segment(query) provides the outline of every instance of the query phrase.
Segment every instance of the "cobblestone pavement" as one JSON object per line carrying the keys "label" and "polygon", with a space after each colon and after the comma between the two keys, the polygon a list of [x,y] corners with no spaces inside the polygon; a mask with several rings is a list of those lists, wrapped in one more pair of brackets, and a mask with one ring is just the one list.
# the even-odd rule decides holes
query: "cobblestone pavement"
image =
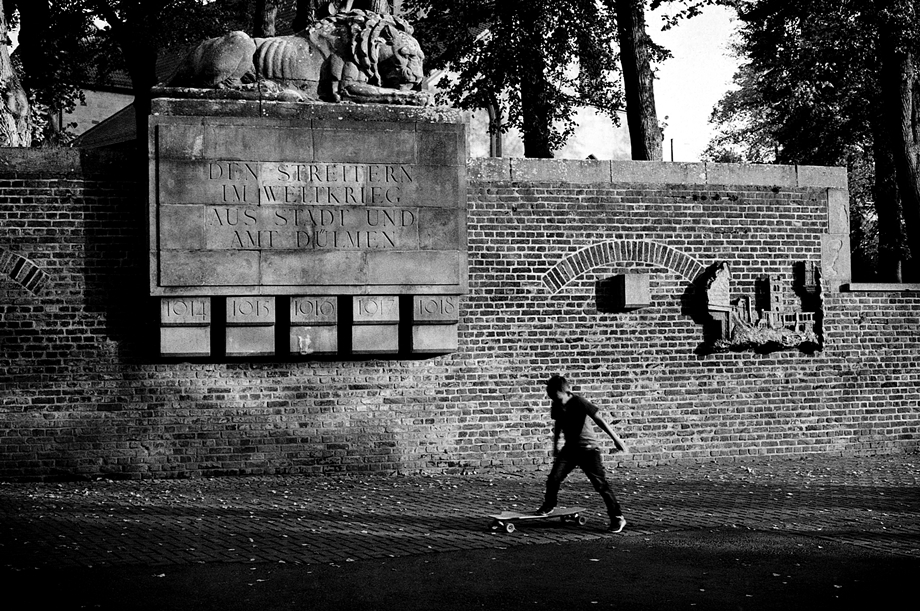
{"label": "cobblestone pavement", "polygon": [[564,485],[559,504],[587,506],[588,524],[579,526],[554,520],[531,523],[511,534],[490,529],[487,514],[507,509],[533,509],[540,504],[545,473],[444,476],[301,477],[290,476],[56,483],[0,483],[0,565],[5,571],[86,566],[163,565],[223,562],[256,563],[334,563],[458,550],[502,547],[726,527],[778,531],[833,540],[920,559],[920,454],[902,454],[867,458],[845,458],[817,455],[795,458],[764,458],[744,462],[671,465],[613,470],[610,476],[629,523],[623,535],[606,534],[602,502],[577,470]]}

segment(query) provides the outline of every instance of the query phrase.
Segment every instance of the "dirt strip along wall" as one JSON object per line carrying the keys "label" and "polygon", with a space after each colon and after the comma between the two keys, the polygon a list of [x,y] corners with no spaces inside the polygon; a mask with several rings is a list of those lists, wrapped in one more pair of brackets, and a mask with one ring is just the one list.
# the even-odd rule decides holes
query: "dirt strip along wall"
{"label": "dirt strip along wall", "polygon": [[[613,418],[633,452],[606,459],[626,464],[735,459],[766,454],[839,453],[848,455],[909,451],[918,448],[920,365],[920,295],[907,292],[850,293],[824,283],[824,350],[705,353],[703,329],[689,313],[691,281],[716,260],[730,263],[732,297],[754,294],[757,278],[772,274],[779,304],[794,311],[801,303],[791,287],[796,262],[822,262],[822,236],[828,232],[828,193],[839,187],[841,172],[812,168],[519,160],[475,160],[470,162],[469,221],[470,292],[462,301],[458,353],[418,360],[172,362],[157,357],[158,302],[148,296],[145,225],[146,189],[144,173],[123,154],[7,149],[0,151],[0,478],[143,477],[285,473],[460,471],[543,469],[550,463],[551,426],[543,382],[553,372],[567,375],[579,391]],[[650,306],[625,313],[599,311],[595,282],[626,272],[649,273]]]}

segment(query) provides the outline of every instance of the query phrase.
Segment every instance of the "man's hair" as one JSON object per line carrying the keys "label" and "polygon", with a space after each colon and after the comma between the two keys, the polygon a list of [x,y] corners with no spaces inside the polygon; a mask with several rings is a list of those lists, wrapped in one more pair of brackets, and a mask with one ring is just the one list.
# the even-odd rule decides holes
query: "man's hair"
{"label": "man's hair", "polygon": [[546,383],[546,389],[548,394],[553,395],[557,392],[562,391],[569,391],[569,382],[562,376],[557,374],[553,374]]}

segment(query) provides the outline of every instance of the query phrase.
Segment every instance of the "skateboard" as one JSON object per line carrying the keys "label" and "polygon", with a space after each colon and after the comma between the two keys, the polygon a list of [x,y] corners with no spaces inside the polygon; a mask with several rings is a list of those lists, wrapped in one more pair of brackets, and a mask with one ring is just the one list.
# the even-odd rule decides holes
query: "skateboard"
{"label": "skateboard", "polygon": [[490,527],[493,531],[502,528],[508,533],[513,533],[516,529],[515,523],[532,520],[541,520],[558,518],[563,522],[576,522],[580,525],[584,525],[588,519],[580,513],[586,510],[578,507],[557,507],[551,513],[545,514],[539,514],[532,512],[522,512],[506,511],[499,514],[492,514],[487,517],[493,518]]}

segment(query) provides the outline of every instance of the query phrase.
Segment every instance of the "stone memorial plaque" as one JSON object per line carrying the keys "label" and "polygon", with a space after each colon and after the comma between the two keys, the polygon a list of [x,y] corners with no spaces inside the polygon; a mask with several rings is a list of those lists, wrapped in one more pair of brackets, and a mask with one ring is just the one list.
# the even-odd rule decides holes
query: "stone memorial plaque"
{"label": "stone memorial plaque", "polygon": [[458,347],[458,330],[460,295],[415,295],[413,301],[412,352],[418,354],[442,354],[456,351]]}
{"label": "stone memorial plaque", "polygon": [[161,323],[160,334],[160,356],[181,357],[210,357],[211,329],[211,299],[206,297],[176,297],[174,298],[161,298],[160,303]]}
{"label": "stone memorial plaque", "polygon": [[[340,350],[339,339],[350,335],[354,354],[396,353],[399,349],[400,295],[416,298],[414,323],[431,327],[413,333],[427,352],[456,350],[457,304],[467,289],[466,191],[467,187],[467,118],[463,113],[447,108],[210,100],[182,100],[155,98],[149,133],[150,168],[149,221],[150,293],[163,299],[161,327],[194,328],[195,314],[181,305],[194,298],[226,297],[226,355],[233,356],[273,354],[278,341],[289,344],[291,355],[334,354]],[[179,339],[180,331],[164,331],[161,354],[206,354],[211,337],[197,332]],[[276,330],[275,296],[290,296],[290,317]],[[352,318],[338,316],[338,298],[352,297]]]}
{"label": "stone memorial plaque", "polygon": [[291,297],[290,317],[289,349],[292,355],[335,354],[338,350],[338,305],[336,297],[325,296]]}
{"label": "stone memorial plaque", "polygon": [[274,337],[276,316],[275,297],[249,296],[229,297],[226,301],[226,355],[231,356],[270,355],[275,353],[275,341]]}
{"label": "stone memorial plaque", "polygon": [[[241,102],[231,105],[241,116],[215,116],[215,104],[185,102],[180,107],[160,98],[150,119],[150,286],[152,295],[359,295],[372,286],[375,294],[463,294],[467,287],[466,218],[466,124],[463,114],[449,109],[400,108],[401,120],[395,122],[385,107],[344,107],[332,104],[264,104]],[[262,116],[244,116],[249,105],[261,109]],[[296,106],[297,118],[288,118],[291,108]],[[198,107],[202,115],[187,114]]]}

